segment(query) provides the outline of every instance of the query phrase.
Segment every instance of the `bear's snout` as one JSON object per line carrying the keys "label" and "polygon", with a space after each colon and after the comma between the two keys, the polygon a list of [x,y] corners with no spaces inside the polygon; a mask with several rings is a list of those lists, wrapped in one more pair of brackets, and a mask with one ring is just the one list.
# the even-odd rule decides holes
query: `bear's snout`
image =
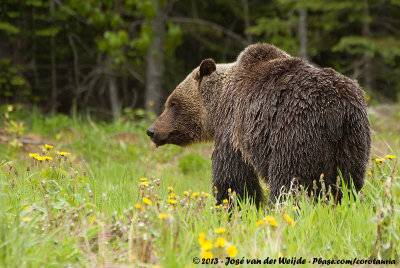
{"label": "bear's snout", "polygon": [[155,130],[153,126],[151,126],[147,129],[146,134],[151,138],[154,136],[155,132]]}

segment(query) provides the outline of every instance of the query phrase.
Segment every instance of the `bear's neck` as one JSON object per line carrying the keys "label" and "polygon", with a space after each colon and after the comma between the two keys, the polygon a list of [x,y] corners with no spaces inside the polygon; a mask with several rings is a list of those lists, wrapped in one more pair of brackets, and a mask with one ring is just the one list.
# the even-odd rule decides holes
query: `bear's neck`
{"label": "bear's neck", "polygon": [[211,79],[213,83],[210,83],[211,87],[207,87],[207,91],[203,96],[203,103],[205,110],[206,117],[205,120],[206,135],[205,140],[214,140],[215,136],[216,125],[219,116],[217,110],[218,106],[221,101],[221,96],[224,89],[226,83],[226,79],[231,71],[235,63],[230,63],[228,64],[217,64],[216,72]]}

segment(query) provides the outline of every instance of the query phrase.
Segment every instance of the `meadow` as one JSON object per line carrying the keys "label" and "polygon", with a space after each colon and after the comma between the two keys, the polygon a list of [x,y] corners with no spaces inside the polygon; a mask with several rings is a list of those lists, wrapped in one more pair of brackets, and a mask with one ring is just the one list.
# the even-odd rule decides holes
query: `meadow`
{"label": "meadow", "polygon": [[[340,205],[322,197],[317,203],[300,191],[289,197],[279,206],[272,209],[265,207],[257,210],[255,206],[243,199],[240,207],[230,208],[228,202],[222,206],[216,207],[211,184],[211,160],[212,144],[200,144],[183,148],[171,145],[156,148],[144,133],[149,124],[143,111],[126,111],[118,121],[106,123],[86,115],[68,117],[64,115],[45,116],[35,109],[18,106],[1,106],[2,119],[0,153],[0,267],[194,267],[202,265],[202,258],[210,258],[208,266],[224,266],[255,267],[246,260],[278,260],[274,266],[288,266],[279,262],[279,258],[295,262],[301,258],[307,262],[300,266],[329,265],[339,260],[396,260],[396,265],[400,265],[400,174],[399,170],[400,144],[400,109],[396,106],[371,108],[370,115],[373,132],[373,147],[364,189],[355,197],[345,194]],[[194,257],[199,258],[200,264],[194,264]],[[268,196],[268,185],[264,185],[265,193]],[[237,198],[232,191],[230,198]],[[349,193],[353,189],[342,189]],[[226,265],[227,257],[232,261]]]}

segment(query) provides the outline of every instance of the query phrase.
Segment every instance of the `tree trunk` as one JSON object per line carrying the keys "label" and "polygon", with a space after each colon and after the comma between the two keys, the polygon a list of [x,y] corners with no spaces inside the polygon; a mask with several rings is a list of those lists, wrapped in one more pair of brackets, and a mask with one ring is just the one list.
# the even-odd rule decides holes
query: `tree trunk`
{"label": "tree trunk", "polygon": [[[250,26],[249,13],[248,0],[242,0],[243,10],[244,18],[245,28],[245,32]],[[252,43],[252,37],[250,33],[246,33],[246,38],[249,43]]]}
{"label": "tree trunk", "polygon": [[[51,100],[52,110],[53,114],[56,111],[57,107],[57,96],[58,92],[57,85],[57,79],[56,64],[55,43],[55,36],[51,36],[50,39],[50,45],[51,65],[51,73],[52,89]],[[50,0],[50,14],[53,15],[55,9],[54,0]]]}
{"label": "tree trunk", "polygon": [[154,32],[152,40],[147,52],[146,63],[146,83],[145,102],[145,106],[146,110],[152,111],[157,114],[159,114],[161,110],[162,90],[163,79],[164,69],[164,50],[166,27],[166,11],[165,7],[162,7],[159,0],[152,1],[157,13],[153,19],[151,23],[152,28]]}
{"label": "tree trunk", "polygon": [[[369,57],[367,53],[365,53],[363,57],[364,57],[364,63],[363,74],[365,86],[365,88],[369,90],[373,90],[375,86],[375,82],[372,70],[372,65],[370,55]],[[365,38],[370,37],[371,33],[369,21],[369,15],[370,17],[368,0],[364,0],[364,8],[363,6],[364,19],[362,25],[362,33]]]}
{"label": "tree trunk", "polygon": [[118,119],[120,115],[120,111],[118,95],[118,90],[116,77],[114,75],[110,75],[109,78],[109,93],[111,108],[113,119],[114,121]]}
{"label": "tree trunk", "polygon": [[300,41],[299,48],[299,57],[303,59],[308,60],[307,45],[307,10],[305,7],[301,7],[299,11],[299,20],[298,27],[299,43]]}

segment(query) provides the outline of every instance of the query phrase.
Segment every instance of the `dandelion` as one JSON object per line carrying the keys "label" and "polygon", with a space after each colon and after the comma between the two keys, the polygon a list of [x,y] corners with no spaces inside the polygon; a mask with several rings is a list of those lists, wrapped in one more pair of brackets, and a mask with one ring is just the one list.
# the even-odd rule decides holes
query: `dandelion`
{"label": "dandelion", "polygon": [[54,146],[47,144],[44,145],[47,150],[49,150],[53,148]]}
{"label": "dandelion", "polygon": [[199,244],[202,245],[204,244],[205,240],[205,233],[203,232],[201,233],[199,233]]}
{"label": "dandelion", "polygon": [[378,163],[382,162],[386,159],[381,158],[377,158],[374,160]]}
{"label": "dandelion", "polygon": [[219,205],[215,205],[214,207],[215,209],[219,209],[221,207]]}
{"label": "dandelion", "polygon": [[173,200],[169,199],[167,200],[168,202],[169,203],[173,205],[177,204],[177,200]]}
{"label": "dandelion", "polygon": [[36,153],[29,153],[29,157],[34,158],[40,155]]}
{"label": "dandelion", "polygon": [[260,220],[256,222],[256,226],[260,226],[265,225],[265,222],[262,220]]}
{"label": "dandelion", "polygon": [[143,209],[143,207],[139,204],[135,204],[135,208],[138,209]]}
{"label": "dandelion", "polygon": [[372,172],[368,172],[368,175],[372,175]]}
{"label": "dandelion", "polygon": [[298,210],[298,208],[299,207],[295,206],[291,209],[296,210]]}
{"label": "dandelion", "polygon": [[184,195],[187,196],[189,196],[189,192],[188,191],[184,191]]}
{"label": "dandelion", "polygon": [[265,222],[268,223],[269,223],[269,225],[274,227],[278,226],[278,224],[274,217],[270,216],[265,216],[267,217],[264,217]]}
{"label": "dandelion", "polygon": [[143,177],[139,179],[141,180],[139,181],[143,182],[147,181],[147,178]]}
{"label": "dandelion", "polygon": [[172,199],[176,196],[174,195],[176,194],[173,193],[169,194],[168,198],[171,199]]}
{"label": "dandelion", "polygon": [[228,202],[227,198],[226,200],[225,198],[223,201],[224,204],[227,204]]}
{"label": "dandelion", "polygon": [[44,161],[52,161],[53,158],[48,156],[43,156],[45,157],[42,157]]}
{"label": "dandelion", "polygon": [[232,245],[230,246],[226,249],[229,256],[230,257],[234,257],[236,256],[238,252],[236,247]]}
{"label": "dandelion", "polygon": [[386,158],[390,159],[394,159],[397,157],[393,155],[385,155]]}
{"label": "dandelion", "polygon": [[225,238],[221,237],[218,237],[215,244],[215,247],[225,247],[226,243]]}
{"label": "dandelion", "polygon": [[152,203],[153,202],[149,199],[145,197],[141,199],[143,200],[142,201],[147,205],[151,205]]}
{"label": "dandelion", "polygon": [[31,208],[29,206],[25,206],[24,208],[25,210],[29,210]]}
{"label": "dandelion", "polygon": [[212,249],[213,245],[212,246],[212,241],[210,240],[204,240],[203,245],[202,243],[201,248],[203,251],[207,251],[211,249]]}
{"label": "dandelion", "polygon": [[288,214],[284,214],[284,218],[289,224],[290,225],[293,227],[295,225],[294,221]]}
{"label": "dandelion", "polygon": [[90,225],[94,225],[95,221],[95,217],[93,215],[91,219]]}
{"label": "dandelion", "polygon": [[59,151],[58,156],[65,157],[70,155],[70,153],[66,152],[60,152]]}
{"label": "dandelion", "polygon": [[209,197],[211,195],[207,193],[205,193],[203,191],[203,196],[205,197]]}
{"label": "dandelion", "polygon": [[39,161],[44,161],[44,158],[38,155],[39,156],[36,156],[33,158]]}
{"label": "dandelion", "polygon": [[170,217],[170,214],[160,213],[158,216],[159,219],[163,220]]}
{"label": "dandelion", "polygon": [[143,181],[145,182],[141,182],[140,185],[142,186],[146,186],[144,187],[149,186],[149,182]]}
{"label": "dandelion", "polygon": [[226,229],[222,227],[223,228],[216,228],[215,231],[218,235],[219,234],[226,232]]}
{"label": "dandelion", "polygon": [[169,186],[171,187],[168,187],[168,191],[171,192],[173,191],[173,187]]}
{"label": "dandelion", "polygon": [[213,253],[210,251],[206,251],[202,252],[200,256],[202,257],[200,258],[208,259],[212,259],[213,257]]}
{"label": "dandelion", "polygon": [[27,217],[23,217],[22,220],[23,221],[27,222],[31,221],[31,218]]}
{"label": "dandelion", "polygon": [[198,192],[196,192],[191,195],[194,197],[198,197],[200,193]]}

